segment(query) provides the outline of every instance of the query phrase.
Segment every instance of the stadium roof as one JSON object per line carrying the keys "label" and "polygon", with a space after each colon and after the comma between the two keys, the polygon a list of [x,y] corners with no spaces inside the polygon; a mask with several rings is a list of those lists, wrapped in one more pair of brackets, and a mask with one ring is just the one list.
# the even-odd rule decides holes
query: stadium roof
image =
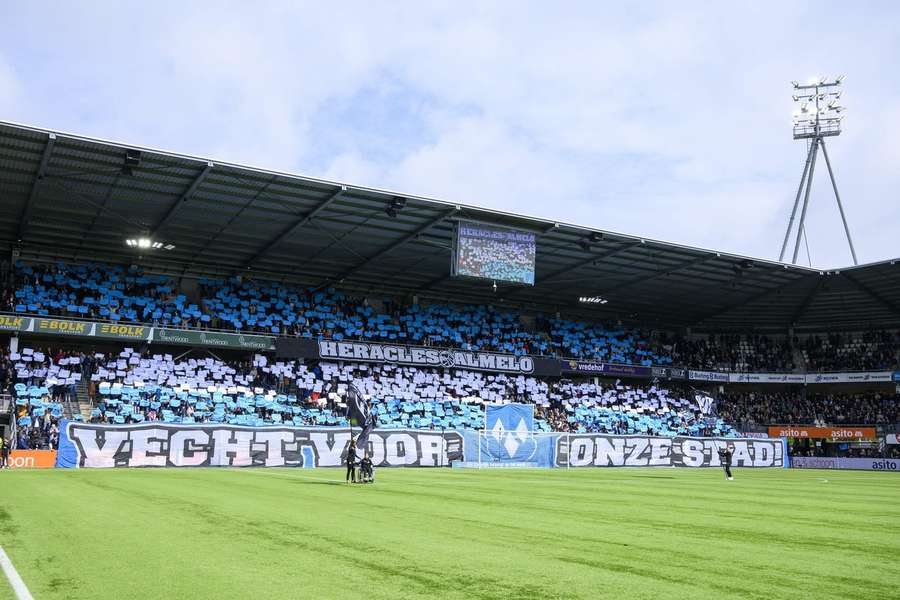
{"label": "stadium roof", "polygon": [[[23,258],[136,262],[154,270],[180,275],[244,275],[372,292],[510,305],[548,311],[559,310],[662,327],[693,327],[698,330],[739,330],[777,331],[900,326],[900,267],[894,260],[828,272],[420,197],[265,170],[20,125],[0,122],[0,242],[19,249]],[[538,232],[536,281],[534,287],[499,284],[450,277],[451,246],[455,223],[459,218]],[[123,242],[143,234],[176,248],[138,252]],[[609,303],[593,306],[579,305],[579,296],[602,296]]]}

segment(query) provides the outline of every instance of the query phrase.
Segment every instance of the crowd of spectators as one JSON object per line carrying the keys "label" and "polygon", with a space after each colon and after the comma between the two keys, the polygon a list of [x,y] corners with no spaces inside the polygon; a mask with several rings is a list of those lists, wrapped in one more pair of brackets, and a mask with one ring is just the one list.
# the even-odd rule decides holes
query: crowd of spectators
{"label": "crowd of spectators", "polygon": [[97,264],[28,265],[17,261],[2,297],[0,309],[20,313],[144,323],[165,326],[202,328],[333,339],[357,339],[393,343],[495,351],[516,354],[550,355],[649,365],[670,363],[669,357],[658,353],[652,340],[642,332],[615,325],[592,324],[538,315],[532,319],[518,312],[486,306],[442,304],[402,304],[392,299],[355,297],[342,292],[299,287],[288,284],[239,278],[219,279],[199,278],[195,303],[179,290],[178,281],[166,276],[149,274],[136,266],[123,267]]}
{"label": "crowd of spectators", "polygon": [[80,352],[75,352],[57,348],[27,349],[23,352],[5,353],[0,357],[0,392],[10,394],[14,397],[15,417],[18,425],[15,445],[16,449],[55,449],[58,443],[59,430],[58,423],[60,419],[77,411],[77,381],[91,376],[94,363],[93,358]]}
{"label": "crowd of spectators", "polygon": [[879,371],[896,369],[900,363],[900,331],[890,331],[875,330],[857,334],[832,333],[825,336],[809,336],[801,346],[808,370],[822,372],[839,370],[848,371]]}
{"label": "crowd of spectators", "polygon": [[730,423],[754,425],[787,424],[825,426],[848,424],[865,425],[900,423],[900,394],[873,392],[862,394],[827,394],[805,393],[801,390],[782,392],[742,392],[731,389],[720,395],[718,406],[719,415]]}
{"label": "crowd of spectators", "polygon": [[792,346],[787,338],[777,339],[762,335],[733,335],[721,334],[689,339],[681,337],[663,338],[662,343],[674,364],[687,365],[693,368],[737,372],[792,372],[799,366],[794,362]]}
{"label": "crowd of spectators", "polygon": [[770,337],[762,335],[716,335],[688,337],[550,315],[530,315],[491,306],[404,303],[391,298],[365,298],[330,289],[312,289],[281,283],[239,278],[199,279],[191,298],[180,290],[180,283],[173,278],[144,272],[140,267],[97,264],[27,264],[18,262],[1,270],[0,310],[21,313],[153,324],[158,326],[200,328],[342,340],[347,339],[584,359],[625,364],[685,366],[689,368],[746,372],[890,370],[900,367],[900,331],[878,331],[805,337]]}
{"label": "crowd of spectators", "polygon": [[878,444],[867,441],[865,446],[858,444],[852,445],[848,442],[840,442],[804,439],[794,439],[790,447],[790,456],[795,457],[830,457],[853,458],[900,458],[900,445]]}
{"label": "crowd of spectators", "polygon": [[140,267],[133,265],[127,267],[99,263],[69,264],[63,263],[27,265],[18,261],[7,278],[0,306],[4,311],[128,322],[136,322],[185,327],[199,327],[210,320],[201,313],[198,305],[189,303],[185,295],[176,292],[177,284],[171,277],[144,273]]}
{"label": "crowd of spectators", "polygon": [[89,419],[94,422],[122,424],[155,421],[174,423],[225,423],[256,426],[277,424],[346,426],[344,398],[351,383],[372,399],[380,427],[441,428],[482,428],[485,403],[521,402],[535,404],[538,412],[536,430],[671,435],[731,435],[735,432],[723,422],[707,423],[690,395],[654,385],[643,386],[627,385],[620,381],[602,383],[539,379],[531,376],[495,374],[455,369],[426,369],[397,365],[290,361],[271,361],[264,355],[253,355],[252,360],[226,362],[210,356],[180,358],[125,348],[114,354],[69,355],[25,348],[7,357],[15,377],[11,390],[15,394],[20,430],[50,432],[44,424],[54,425],[63,414],[61,403],[72,383],[84,379],[92,407]]}

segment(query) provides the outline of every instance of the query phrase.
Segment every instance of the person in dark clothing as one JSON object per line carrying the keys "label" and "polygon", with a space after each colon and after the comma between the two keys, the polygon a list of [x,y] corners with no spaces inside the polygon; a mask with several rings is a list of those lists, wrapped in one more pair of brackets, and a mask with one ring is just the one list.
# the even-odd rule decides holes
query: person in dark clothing
{"label": "person in dark clothing", "polygon": [[374,483],[374,470],[372,461],[367,452],[360,464],[360,478],[363,483]]}
{"label": "person in dark clothing", "polygon": [[8,467],[8,459],[10,451],[10,443],[0,435],[0,469]]}
{"label": "person in dark clothing", "polygon": [[733,448],[727,446],[718,450],[718,452],[727,480],[733,480],[731,469],[731,465],[733,453]]}
{"label": "person in dark clothing", "polygon": [[347,466],[346,483],[356,483],[356,444],[355,440],[351,438],[347,454]]}

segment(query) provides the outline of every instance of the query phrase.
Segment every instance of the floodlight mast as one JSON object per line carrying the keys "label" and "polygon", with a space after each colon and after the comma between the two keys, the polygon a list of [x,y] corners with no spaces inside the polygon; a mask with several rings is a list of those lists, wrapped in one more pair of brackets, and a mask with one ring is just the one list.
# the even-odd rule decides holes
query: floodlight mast
{"label": "floodlight mast", "polygon": [[791,264],[797,263],[801,239],[805,234],[804,228],[817,155],[820,147],[824,157],[854,264],[859,264],[825,144],[824,137],[839,136],[845,107],[836,104],[842,95],[843,74],[832,81],[822,77],[813,78],[804,86],[793,80],[792,84],[794,91],[792,98],[800,106],[793,114],[793,138],[807,140],[807,157],[779,257],[779,261],[783,261],[792,230],[801,195],[803,195],[803,202]]}

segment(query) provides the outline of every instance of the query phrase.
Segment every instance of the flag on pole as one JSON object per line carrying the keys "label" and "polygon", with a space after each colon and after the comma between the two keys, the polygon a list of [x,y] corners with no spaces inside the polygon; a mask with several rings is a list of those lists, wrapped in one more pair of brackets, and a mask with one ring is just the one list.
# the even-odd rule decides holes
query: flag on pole
{"label": "flag on pole", "polygon": [[717,401],[711,394],[705,391],[692,388],[694,399],[702,416],[708,425],[715,425],[717,418]]}
{"label": "flag on pole", "polygon": [[368,402],[356,386],[351,384],[348,391],[346,400],[347,408],[347,417],[350,423],[351,427],[356,426],[361,427],[362,431],[356,439],[356,447],[363,452],[369,436],[375,425],[375,417]]}

